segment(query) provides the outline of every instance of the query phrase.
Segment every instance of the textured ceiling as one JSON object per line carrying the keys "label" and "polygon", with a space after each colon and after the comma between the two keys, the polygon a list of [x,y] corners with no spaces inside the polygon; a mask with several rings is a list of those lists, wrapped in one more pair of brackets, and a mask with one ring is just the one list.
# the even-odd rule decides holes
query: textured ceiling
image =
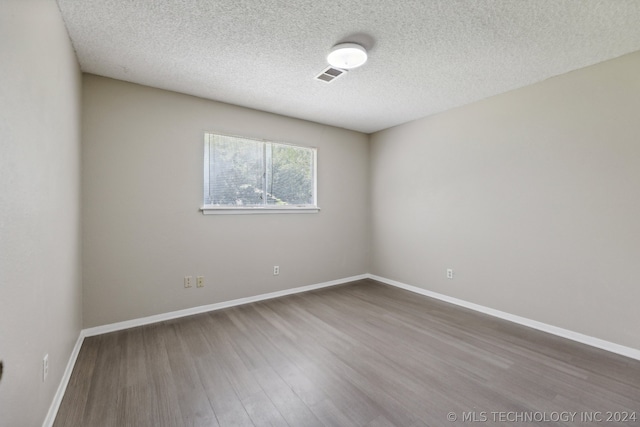
{"label": "textured ceiling", "polygon": [[[369,133],[465,104],[628,53],[640,50],[640,0],[623,0],[267,0],[57,0],[83,71],[95,74]],[[325,55],[334,44],[346,41],[358,42],[369,50],[369,62],[328,84],[313,79],[326,67]]]}

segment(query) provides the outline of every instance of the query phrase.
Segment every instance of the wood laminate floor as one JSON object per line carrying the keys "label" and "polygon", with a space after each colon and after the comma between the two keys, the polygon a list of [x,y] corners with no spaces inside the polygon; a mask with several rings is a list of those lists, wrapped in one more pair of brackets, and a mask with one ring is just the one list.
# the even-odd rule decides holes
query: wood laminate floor
{"label": "wood laminate floor", "polygon": [[622,421],[623,416],[640,418],[640,362],[368,280],[353,283],[98,336],[85,339],[54,426],[110,427],[213,426],[279,426],[302,427],[325,426],[469,426],[475,423],[488,425],[615,425],[603,422],[611,414],[620,424],[640,426],[640,419]]}

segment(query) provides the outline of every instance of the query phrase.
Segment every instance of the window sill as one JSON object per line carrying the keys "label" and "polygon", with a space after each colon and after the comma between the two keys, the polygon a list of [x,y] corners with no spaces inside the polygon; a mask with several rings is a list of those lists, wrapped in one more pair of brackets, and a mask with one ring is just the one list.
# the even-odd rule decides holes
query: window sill
{"label": "window sill", "polygon": [[299,214],[318,213],[321,209],[318,207],[300,207],[296,206],[284,207],[233,207],[211,206],[204,206],[200,208],[204,216],[205,215],[234,214]]}

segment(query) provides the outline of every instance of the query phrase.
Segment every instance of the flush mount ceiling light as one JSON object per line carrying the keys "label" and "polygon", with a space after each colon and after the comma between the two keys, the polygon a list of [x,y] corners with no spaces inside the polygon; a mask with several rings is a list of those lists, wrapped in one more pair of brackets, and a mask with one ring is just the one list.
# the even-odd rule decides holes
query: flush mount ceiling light
{"label": "flush mount ceiling light", "polygon": [[350,69],[358,67],[364,64],[367,59],[367,51],[361,46],[354,43],[341,43],[332,48],[327,57],[327,61],[331,66],[342,69]]}

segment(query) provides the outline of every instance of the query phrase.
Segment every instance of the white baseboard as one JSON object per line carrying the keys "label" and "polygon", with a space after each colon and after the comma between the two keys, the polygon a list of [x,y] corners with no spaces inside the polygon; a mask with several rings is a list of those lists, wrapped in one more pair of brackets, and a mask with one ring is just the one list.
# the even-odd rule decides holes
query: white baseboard
{"label": "white baseboard", "polygon": [[368,273],[367,277],[374,280],[396,287],[443,301],[512,322],[568,339],[634,359],[640,360],[640,350],[611,342],[530,319],[494,309],[470,302],[402,283],[397,281],[374,275]]}
{"label": "white baseboard", "polygon": [[83,331],[81,331],[75,344],[55,395],[46,417],[43,423],[43,427],[52,427],[53,425],[66,390],[69,382],[80,350],[84,339]]}
{"label": "white baseboard", "polygon": [[283,296],[305,292],[351,282],[368,278],[369,274],[365,274],[336,280],[269,293],[212,304],[145,317],[86,329],[83,330],[84,336],[88,337],[154,323],[188,316],[222,309],[245,304],[266,300]]}

